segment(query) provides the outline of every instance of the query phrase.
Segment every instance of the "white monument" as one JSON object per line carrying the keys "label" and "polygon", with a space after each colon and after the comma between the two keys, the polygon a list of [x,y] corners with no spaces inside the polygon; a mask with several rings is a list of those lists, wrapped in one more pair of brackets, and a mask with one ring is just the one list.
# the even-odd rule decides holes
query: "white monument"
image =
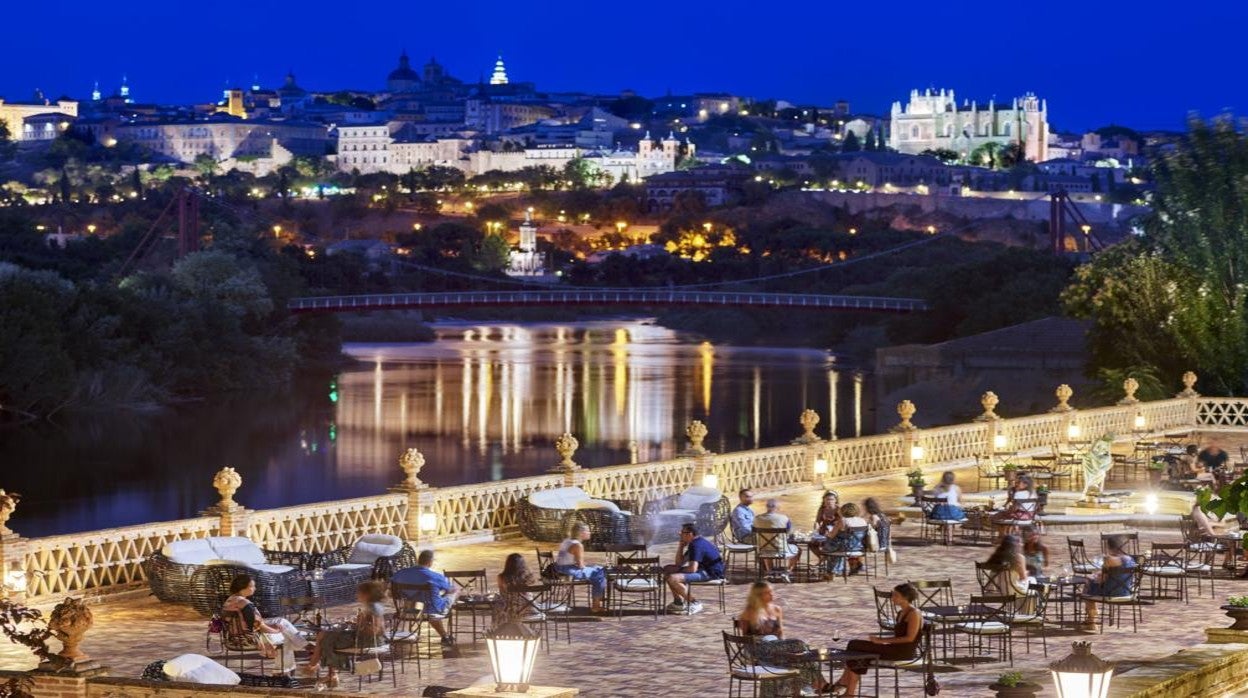
{"label": "white monument", "polygon": [[539,276],[545,274],[545,263],[544,254],[537,251],[537,227],[532,218],[532,208],[525,211],[525,220],[519,227],[519,245],[511,251],[509,259],[508,275],[517,276]]}

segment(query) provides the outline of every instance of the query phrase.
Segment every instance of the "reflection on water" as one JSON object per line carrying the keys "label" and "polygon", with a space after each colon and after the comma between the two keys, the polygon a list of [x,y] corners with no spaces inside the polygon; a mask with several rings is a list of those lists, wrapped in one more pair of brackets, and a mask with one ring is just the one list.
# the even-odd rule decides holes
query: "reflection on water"
{"label": "reflection on water", "polygon": [[641,321],[566,324],[442,325],[436,343],[413,345],[349,345],[346,350],[360,362],[333,379],[293,388],[290,394],[240,397],[139,422],[110,425],[97,420],[71,425],[68,431],[32,430],[0,435],[0,462],[31,464],[34,468],[6,471],[0,485],[28,495],[11,524],[27,536],[192,516],[216,500],[209,481],[219,467],[232,464],[245,478],[237,499],[252,508],[263,508],[378,493],[402,478],[395,461],[403,449],[416,446],[427,456],[421,479],[438,486],[544,473],[558,460],[551,443],[563,431],[574,433],[582,445],[575,459],[585,467],[670,458],[684,448],[683,429],[691,419],[703,419],[710,431],[706,447],[721,452],[785,444],[800,432],[796,417],[807,405],[821,412],[820,435],[862,434],[865,395],[862,374],[837,367],[825,351],[714,346]]}

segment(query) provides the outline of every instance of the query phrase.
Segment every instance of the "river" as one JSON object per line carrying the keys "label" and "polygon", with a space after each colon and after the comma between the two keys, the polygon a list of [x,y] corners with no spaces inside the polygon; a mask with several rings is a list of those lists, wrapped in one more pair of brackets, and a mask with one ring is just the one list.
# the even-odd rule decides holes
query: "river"
{"label": "river", "polygon": [[557,462],[552,440],[567,430],[581,441],[575,460],[588,467],[671,458],[684,448],[684,425],[696,418],[708,425],[707,448],[719,452],[785,444],[801,432],[796,420],[803,407],[817,408],[823,418],[817,432],[845,437],[868,432],[875,421],[868,377],[819,350],[712,345],[641,319],[574,323],[474,323],[437,325],[437,342],[422,344],[347,345],[344,349],[359,362],[331,379],[303,382],[282,393],[226,396],[145,418],[80,417],[63,424],[0,432],[0,486],[25,496],[9,526],[28,537],[195,516],[218,498],[209,483],[219,467],[235,466],[245,481],[235,499],[254,509],[381,493],[403,478],[396,460],[404,448],[418,447],[428,460],[419,477],[432,485],[451,485],[541,474]]}

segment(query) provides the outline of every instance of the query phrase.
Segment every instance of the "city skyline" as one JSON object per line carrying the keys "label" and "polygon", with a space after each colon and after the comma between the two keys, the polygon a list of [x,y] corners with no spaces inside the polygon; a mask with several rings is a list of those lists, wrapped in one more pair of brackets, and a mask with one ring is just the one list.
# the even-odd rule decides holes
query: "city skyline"
{"label": "city skyline", "polygon": [[[53,98],[62,94],[85,101],[97,79],[104,94],[112,94],[125,74],[137,101],[199,103],[216,100],[225,84],[277,87],[290,69],[309,90],[383,90],[385,76],[405,49],[418,65],[434,55],[454,75],[469,83],[488,78],[500,53],[513,80],[534,82],[540,90],[616,94],[628,88],[644,96],[722,91],[755,98],[828,105],[845,98],[856,112],[886,115],[889,105],[916,88],[954,89],[960,99],[1007,101],[1030,90],[1050,100],[1054,128],[1075,131],[1116,123],[1143,129],[1180,129],[1187,113],[1243,112],[1243,87],[1225,84],[1215,70],[1193,68],[1233,61],[1234,29],[1248,19],[1248,7],[1216,6],[1199,16],[1166,17],[1166,21],[1135,21],[1161,4],[1111,2],[1090,17],[1085,6],[1066,1],[1048,4],[1038,30],[1034,10],[999,5],[988,17],[925,16],[919,3],[903,3],[889,14],[853,16],[828,8],[812,8],[800,17],[774,17],[780,30],[751,36],[748,29],[768,23],[742,20],[758,8],[733,0],[721,4],[713,16],[690,7],[639,6],[622,13],[610,8],[548,3],[541,10],[489,2],[471,19],[449,6],[387,9],[387,21],[313,1],[294,16],[264,3],[215,2],[209,11],[192,13],[154,0],[138,0],[124,17],[87,3],[69,12],[59,28],[61,43],[54,52],[44,49],[45,32],[23,32],[9,38],[3,51],[10,65],[26,66],[0,77],[0,94],[13,102],[28,99],[36,88]],[[13,26],[28,26],[42,20],[30,6],[18,6]],[[282,33],[268,40],[255,40],[255,27],[278,27]],[[178,26],[178,45],[138,37],[160,37]],[[127,39],[103,51],[100,35]],[[1008,33],[1016,25],[1031,33],[1018,40]],[[1035,48],[1012,52],[1010,41]]]}

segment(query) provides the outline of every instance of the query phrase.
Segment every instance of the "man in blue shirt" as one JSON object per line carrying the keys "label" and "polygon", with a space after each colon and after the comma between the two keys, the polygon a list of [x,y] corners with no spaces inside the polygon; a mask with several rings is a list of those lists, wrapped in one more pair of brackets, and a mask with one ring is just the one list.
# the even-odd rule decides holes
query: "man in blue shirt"
{"label": "man in blue shirt", "polygon": [[675,564],[664,569],[668,573],[667,582],[675,600],[668,607],[669,612],[690,613],[697,613],[704,609],[702,605],[694,599],[691,591],[693,583],[720,579],[724,579],[724,564],[719,551],[714,543],[699,535],[694,523],[687,523],[682,526]]}
{"label": "man in blue shirt", "polygon": [[730,525],[734,541],[738,543],[752,543],[752,530],[754,526],[755,515],[751,507],[754,499],[750,488],[744,488],[739,491],[739,503],[730,514]]}
{"label": "man in blue shirt", "polygon": [[424,602],[429,624],[440,636],[441,644],[449,646],[455,643],[454,637],[447,633],[444,620],[454,604],[460,591],[455,584],[442,574],[431,568],[434,556],[433,550],[422,550],[418,556],[417,566],[400,570],[391,577],[391,583],[410,585],[427,585],[430,591],[418,600]]}

